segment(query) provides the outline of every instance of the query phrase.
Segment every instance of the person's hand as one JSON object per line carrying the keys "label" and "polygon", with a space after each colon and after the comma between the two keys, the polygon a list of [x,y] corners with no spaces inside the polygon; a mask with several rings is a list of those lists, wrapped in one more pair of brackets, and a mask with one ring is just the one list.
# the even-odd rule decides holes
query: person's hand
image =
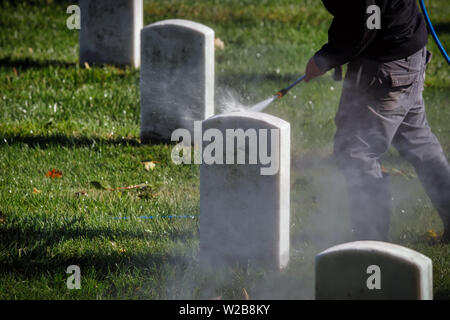
{"label": "person's hand", "polygon": [[324,74],[326,72],[321,71],[317,65],[314,60],[314,57],[312,57],[309,61],[306,68],[305,77],[305,82],[309,82],[312,79],[320,76]]}

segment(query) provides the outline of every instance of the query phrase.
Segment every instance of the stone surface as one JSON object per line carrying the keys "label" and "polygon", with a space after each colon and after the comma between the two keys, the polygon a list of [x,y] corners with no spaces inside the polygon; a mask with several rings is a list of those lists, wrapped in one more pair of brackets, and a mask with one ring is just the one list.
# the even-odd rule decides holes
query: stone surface
{"label": "stone surface", "polygon": [[143,27],[143,0],[80,0],[81,20],[81,26],[79,38],[80,52],[80,64],[87,62],[90,64],[109,64],[122,66],[129,65],[137,68],[140,64],[140,31]]}
{"label": "stone surface", "polygon": [[[317,255],[316,260],[316,299],[421,299],[425,300],[432,299],[433,294],[432,285],[432,261],[427,257],[415,251],[401,246],[383,242],[373,241],[359,241],[338,245],[328,249]],[[375,271],[373,266],[379,269],[379,289],[373,288]],[[373,289],[369,289],[368,284]]]}
{"label": "stone surface", "polygon": [[185,20],[165,20],[146,26],[141,33],[141,75],[140,79],[141,101],[141,141],[145,143],[153,140],[160,141],[169,141],[173,130],[180,128],[185,128],[193,132],[193,121],[206,119],[214,114],[214,31],[210,28],[201,24]]}
{"label": "stone surface", "polygon": [[[275,162],[270,165],[261,163],[259,155],[256,164],[249,164],[250,157],[249,153],[250,137],[243,146],[236,143],[234,148],[229,148],[234,164],[202,164],[200,170],[200,254],[201,264],[206,267],[218,267],[239,264],[244,266],[251,265],[261,268],[276,270],[285,267],[289,260],[290,183],[290,124],[283,120],[267,114],[252,112],[233,112],[215,116],[203,122],[203,132],[206,133],[209,128],[217,129],[224,135],[223,147],[224,153],[223,158],[226,163],[226,147],[232,139],[226,139],[226,130],[242,129],[244,133],[249,129],[255,129],[258,144],[262,141],[268,141],[266,152],[270,152],[273,146],[273,157],[277,160],[278,171],[269,169]],[[246,157],[245,164],[237,164],[237,150],[245,150]],[[272,136],[277,137],[270,129],[275,129],[278,134],[278,151],[272,143]],[[258,129],[267,129],[266,139]],[[204,142],[203,147],[204,151],[210,142]]]}

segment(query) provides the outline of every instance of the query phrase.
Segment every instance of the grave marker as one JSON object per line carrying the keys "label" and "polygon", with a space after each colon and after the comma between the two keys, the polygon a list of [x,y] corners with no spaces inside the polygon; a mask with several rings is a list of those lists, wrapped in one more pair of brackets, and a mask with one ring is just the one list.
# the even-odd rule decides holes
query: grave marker
{"label": "grave marker", "polygon": [[109,64],[123,66],[128,65],[138,68],[140,64],[140,31],[143,26],[143,0],[80,0],[79,4],[81,12],[81,26],[79,38],[80,54],[80,64]]}
{"label": "grave marker", "polygon": [[[200,170],[200,258],[203,265],[213,267],[238,264],[245,266],[249,264],[266,269],[280,269],[286,266],[289,260],[290,180],[290,124],[283,120],[267,114],[254,112],[232,112],[215,116],[203,122],[203,132],[212,134],[217,141],[224,136],[223,147],[215,150],[223,150],[223,156],[215,159],[223,159],[224,164],[206,164],[204,160]],[[205,154],[212,150],[209,142],[203,143]],[[266,155],[270,155],[273,161],[267,161]]]}
{"label": "grave marker", "polygon": [[433,298],[432,281],[432,261],[427,257],[415,251],[401,246],[383,242],[373,241],[359,241],[338,245],[328,249],[317,255],[316,260],[316,299],[363,299],[404,300],[428,300]]}
{"label": "grave marker", "polygon": [[192,21],[175,19],[162,21],[150,25],[144,28],[141,33],[141,57],[142,61],[140,75],[141,105],[141,141],[145,143],[153,140],[160,141],[170,141],[172,132],[179,128],[187,128],[192,134],[194,121],[204,120],[214,114],[214,32],[211,28]]}

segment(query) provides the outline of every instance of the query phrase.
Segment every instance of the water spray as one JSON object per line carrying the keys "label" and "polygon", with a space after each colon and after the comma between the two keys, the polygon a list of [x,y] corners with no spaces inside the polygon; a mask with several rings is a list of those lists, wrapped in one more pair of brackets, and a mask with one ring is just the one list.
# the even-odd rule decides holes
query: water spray
{"label": "water spray", "polygon": [[281,98],[291,89],[299,83],[304,80],[304,79],[306,75],[302,75],[302,76],[295,80],[292,84],[285,88],[279,91],[274,95],[263,101],[253,106],[250,110],[253,111],[258,112],[263,110],[274,101]]}

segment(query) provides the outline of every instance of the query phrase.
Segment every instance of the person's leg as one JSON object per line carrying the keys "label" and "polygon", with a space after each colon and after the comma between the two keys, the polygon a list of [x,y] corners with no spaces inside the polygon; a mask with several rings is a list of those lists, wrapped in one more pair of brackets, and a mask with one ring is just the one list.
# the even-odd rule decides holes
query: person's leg
{"label": "person's leg", "polygon": [[426,192],[440,215],[444,224],[444,231],[443,240],[450,241],[450,167],[442,148],[438,140],[432,132],[428,124],[422,94],[423,90],[424,70],[421,74],[420,85],[415,93],[415,102],[400,126],[396,135],[393,140],[393,144],[398,150],[403,157],[413,164]]}
{"label": "person's leg", "polygon": [[379,160],[380,156],[388,149],[392,139],[403,116],[397,116],[393,123],[378,116],[372,106],[374,88],[379,86],[376,76],[375,64],[367,64],[367,62],[349,64],[339,107],[336,117],[336,132],[334,140],[334,154],[338,164],[346,179],[352,232],[354,240],[387,240],[391,208],[391,199],[389,183],[389,179],[383,176]]}
{"label": "person's leg", "polygon": [[420,53],[410,57],[389,63],[379,63],[369,60],[356,61],[350,64],[347,72],[340,104],[336,119],[336,130],[334,151],[336,159],[346,178],[349,198],[350,217],[355,240],[387,240],[392,203],[389,177],[383,176],[379,160],[381,156],[389,147],[410,106],[410,96],[418,82],[418,74],[417,65],[420,65]]}

